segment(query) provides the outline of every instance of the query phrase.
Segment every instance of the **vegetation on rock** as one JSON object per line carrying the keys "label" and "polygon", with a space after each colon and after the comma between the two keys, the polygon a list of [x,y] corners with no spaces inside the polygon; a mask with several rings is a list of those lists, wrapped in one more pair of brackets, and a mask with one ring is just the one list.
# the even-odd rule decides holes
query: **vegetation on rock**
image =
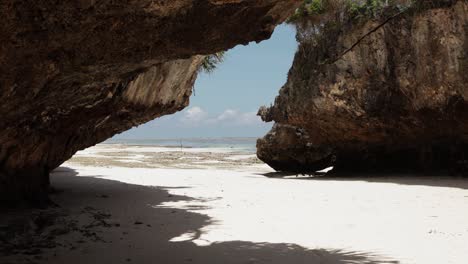
{"label": "vegetation on rock", "polygon": [[218,66],[218,65],[224,61],[225,53],[225,51],[221,51],[207,56],[204,58],[200,66],[199,71],[202,71],[208,73],[212,73]]}
{"label": "vegetation on rock", "polygon": [[445,7],[455,4],[456,0],[304,0],[300,7],[296,11],[288,20],[289,23],[296,24],[302,23],[307,20],[323,21],[322,17],[332,14],[339,14],[341,18],[354,20],[365,19],[387,16],[389,9],[400,10],[398,11],[411,10],[419,11],[432,8]]}

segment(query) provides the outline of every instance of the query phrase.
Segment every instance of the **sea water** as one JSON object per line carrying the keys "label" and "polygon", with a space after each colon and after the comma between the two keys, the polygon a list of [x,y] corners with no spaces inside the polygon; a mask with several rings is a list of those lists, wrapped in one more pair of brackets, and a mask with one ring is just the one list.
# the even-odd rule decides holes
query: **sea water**
{"label": "sea water", "polygon": [[112,138],[102,143],[105,144],[118,144],[127,145],[150,146],[164,147],[185,148],[210,148],[231,149],[244,152],[255,153],[256,149],[256,142],[257,138],[253,137],[223,137],[219,138],[179,138],[157,139],[118,139]]}

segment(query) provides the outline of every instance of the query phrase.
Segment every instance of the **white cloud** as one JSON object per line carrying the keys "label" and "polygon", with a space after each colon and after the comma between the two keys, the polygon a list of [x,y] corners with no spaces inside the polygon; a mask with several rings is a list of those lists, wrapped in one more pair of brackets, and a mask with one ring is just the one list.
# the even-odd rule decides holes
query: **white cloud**
{"label": "white cloud", "polygon": [[208,115],[207,114],[203,109],[197,106],[196,106],[189,108],[183,112],[183,116],[180,119],[182,123],[186,124],[190,124],[192,125],[202,123]]}
{"label": "white cloud", "polygon": [[216,117],[210,120],[212,124],[213,123],[224,123],[227,125],[251,125],[261,120],[256,116],[256,112],[242,112],[238,110],[231,109],[227,109]]}
{"label": "white cloud", "polygon": [[238,115],[238,111],[237,110],[227,109],[216,118],[216,120],[221,121],[223,121],[233,119]]}
{"label": "white cloud", "polygon": [[208,137],[231,136],[263,136],[271,128],[272,124],[263,122],[256,116],[256,112],[244,112],[234,109],[227,109],[218,114],[211,114],[202,108],[197,106],[193,106],[186,109],[173,115],[164,116],[148,123],[126,132],[115,138],[148,138],[150,139],[160,137],[170,138],[187,137]]}
{"label": "white cloud", "polygon": [[256,112],[242,112],[238,110],[234,109],[227,109],[221,113],[217,115],[210,115],[204,110],[198,106],[194,106],[184,111],[183,115],[180,119],[181,122],[186,125],[199,125],[203,124],[208,125],[229,126],[250,125],[260,124],[262,123],[259,117],[256,116]]}

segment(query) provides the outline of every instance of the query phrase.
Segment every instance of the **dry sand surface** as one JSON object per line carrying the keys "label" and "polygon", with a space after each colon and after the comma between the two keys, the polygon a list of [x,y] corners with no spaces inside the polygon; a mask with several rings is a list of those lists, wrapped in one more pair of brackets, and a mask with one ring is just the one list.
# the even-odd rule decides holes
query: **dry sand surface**
{"label": "dry sand surface", "polygon": [[100,145],[80,153],[52,173],[52,185],[59,190],[51,197],[58,206],[44,210],[6,212],[0,222],[0,231],[9,236],[0,249],[0,263],[169,263],[225,264],[230,263],[311,263],[375,263],[468,264],[468,180],[462,178],[413,176],[409,175],[351,178],[317,177],[268,177],[264,176],[287,176],[273,173],[271,169],[257,160],[254,155],[233,150],[207,149],[172,149],[145,147],[104,146]]}

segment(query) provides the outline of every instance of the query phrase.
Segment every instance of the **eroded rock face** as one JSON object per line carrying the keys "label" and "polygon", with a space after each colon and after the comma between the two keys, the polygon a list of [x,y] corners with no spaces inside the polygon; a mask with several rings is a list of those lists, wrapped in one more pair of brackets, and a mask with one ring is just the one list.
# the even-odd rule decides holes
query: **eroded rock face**
{"label": "eroded rock face", "polygon": [[278,170],[303,171],[313,171],[334,165],[336,170],[351,171],[365,170],[378,171],[418,170],[426,171],[458,169],[466,174],[468,151],[468,4],[464,1],[454,1],[451,5],[396,17],[367,37],[339,60],[340,54],[355,43],[362,36],[374,29],[382,21],[369,21],[362,25],[347,26],[339,31],[330,31],[320,39],[301,43],[289,74],[287,83],[282,87],[273,107],[268,109],[262,108],[259,113],[265,121],[273,121],[277,123],[269,134],[257,142],[258,157]]}
{"label": "eroded rock face", "polygon": [[170,114],[182,109],[187,105],[202,57],[197,54],[209,54],[251,41],[259,41],[268,38],[276,25],[288,17],[299,4],[300,0],[167,0],[161,1],[139,0],[26,1],[18,0],[5,0],[0,3],[0,92],[0,201],[26,198],[35,201],[44,199],[48,184],[48,173],[79,150],[93,145],[119,133],[163,115]]}

